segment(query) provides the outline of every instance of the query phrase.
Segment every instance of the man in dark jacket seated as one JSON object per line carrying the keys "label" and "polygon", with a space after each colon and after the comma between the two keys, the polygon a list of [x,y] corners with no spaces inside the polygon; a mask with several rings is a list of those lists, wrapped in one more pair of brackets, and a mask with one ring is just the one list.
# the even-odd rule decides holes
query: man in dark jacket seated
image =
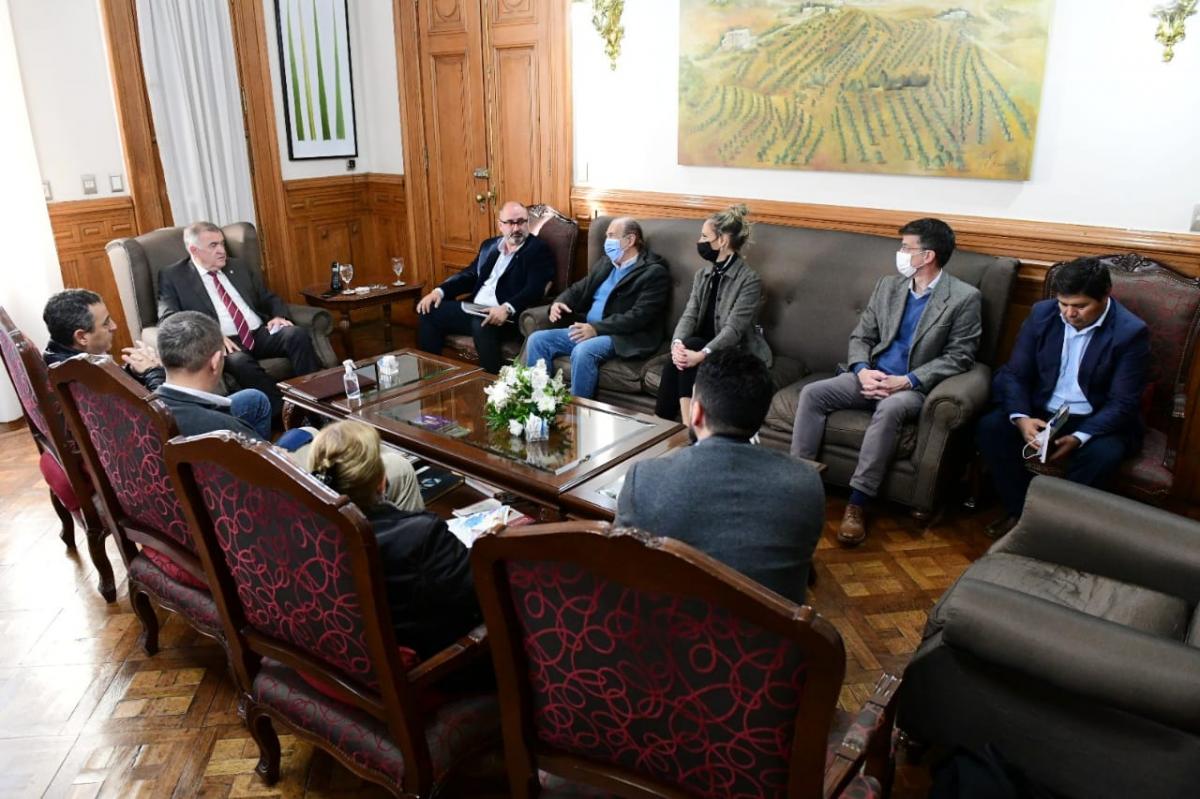
{"label": "man in dark jacket seated", "polygon": [[269,398],[274,416],[281,414],[282,398],[275,379],[263,369],[258,360],[284,356],[290,361],[294,375],[304,375],[322,369],[309,330],[294,325],[287,315],[287,305],[264,285],[261,275],[235,259],[227,257],[222,229],[209,222],[196,222],[184,228],[183,237],[189,256],[159,273],[158,322],[179,311],[198,311],[217,321],[222,333],[227,368],[239,385],[260,390]]}
{"label": "man in dark jacket seated", "polygon": [[[109,355],[116,326],[102,298],[96,293],[83,289],[68,289],[53,295],[45,306],[43,317],[51,337],[43,355],[48,367],[79,354]],[[229,412],[240,421],[254,429],[261,438],[269,437],[271,429],[271,408],[267,397],[260,390],[246,389],[229,395]],[[149,390],[154,391],[165,382],[166,376],[156,349],[138,340],[134,346],[123,349],[122,356],[125,371]]]}
{"label": "man in dark jacket seated", "polygon": [[[159,353],[166,372],[166,381],[154,392],[169,408],[182,435],[197,435],[222,430],[239,433],[253,439],[269,440],[231,414],[230,399],[214,393],[221,384],[225,357],[220,329],[214,320],[199,312],[185,311],[171,316],[160,325],[158,332]],[[384,452],[388,500],[406,508],[420,510],[424,507],[415,473],[411,464],[398,452],[388,449]],[[288,451],[293,460],[303,468],[308,469],[313,430],[299,427],[284,433],[274,444]]]}
{"label": "man in dark jacket seated", "polygon": [[794,602],[803,603],[813,552],[821,536],[825,516],[823,484],[813,466],[781,452],[749,443],[765,419],[774,391],[768,367],[757,356],[736,348],[713,351],[698,368],[690,407],[692,436],[697,443],[661,458],[639,461],[628,472],[618,499],[617,524],[680,540],[703,551]]}
{"label": "man in dark jacket seated", "polygon": [[[485,240],[471,264],[422,297],[416,308],[420,317],[418,331],[418,346],[427,353],[440,354],[447,334],[469,334],[473,336],[481,367],[494,375],[501,366],[503,340],[520,336],[515,323],[521,313],[532,304],[542,299],[553,276],[553,261],[549,248],[539,238],[530,235],[528,210],[518,202],[504,203],[498,221],[502,235]],[[455,300],[461,294],[470,294],[470,304]]]}
{"label": "man in dark jacket seated", "polygon": [[588,398],[595,397],[601,364],[612,358],[645,358],[656,353],[664,338],[663,315],[668,300],[670,279],[665,260],[646,249],[641,226],[632,217],[612,220],[607,228],[603,254],[585,278],[573,284],[555,299],[549,310],[549,322],[556,323],[568,315],[574,315],[574,323],[565,328],[535,331],[527,340],[526,363],[531,366],[542,360],[551,372],[554,358],[568,353],[571,359],[572,395]]}
{"label": "man in dark jacket seated", "polygon": [[1065,463],[1067,480],[1100,487],[1115,475],[1123,459],[1139,450],[1142,436],[1141,399],[1146,385],[1150,338],[1147,324],[1111,297],[1111,278],[1105,265],[1096,258],[1080,258],[1058,269],[1051,285],[1055,298],[1036,303],[1021,328],[1009,362],[997,372],[993,382],[994,408],[980,420],[976,440],[1007,513],[986,529],[990,537],[999,537],[1013,527],[1021,513],[1032,474],[1025,466],[1024,451],[1036,451],[1039,435],[1059,408],[1068,405],[1070,416],[1049,445],[1047,463]]}

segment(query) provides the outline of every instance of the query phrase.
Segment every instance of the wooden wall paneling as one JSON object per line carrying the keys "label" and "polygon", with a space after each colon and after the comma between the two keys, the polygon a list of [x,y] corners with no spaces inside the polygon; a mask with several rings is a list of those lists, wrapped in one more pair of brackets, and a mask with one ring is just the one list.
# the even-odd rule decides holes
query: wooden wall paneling
{"label": "wooden wall paneling", "polygon": [[407,0],[393,0],[394,31],[405,176],[405,219],[408,273],[404,279],[432,281],[432,245],[427,184],[428,157],[425,139],[422,97],[422,74],[419,50],[412,44],[418,41],[419,29],[417,20],[418,4]]}
{"label": "wooden wall paneling", "polygon": [[362,278],[357,272],[361,255],[367,254],[363,240],[364,193],[367,180],[362,174],[286,181],[284,185],[285,205],[293,253],[283,271],[294,291],[315,283],[326,283],[329,278],[329,266],[332,261],[355,263],[356,274],[352,285],[362,285]]}
{"label": "wooden wall paneling", "polygon": [[[955,229],[958,245],[965,249],[1019,258],[1021,264],[1008,309],[1001,345],[1002,358],[1007,358],[1020,327],[1034,303],[1042,299],[1046,271],[1050,264],[1083,256],[1133,252],[1166,265],[1190,277],[1200,276],[1200,235],[958,215],[937,214]],[[624,190],[597,189],[577,186],[572,189],[571,212],[581,226],[581,240],[586,240],[590,220],[601,215],[628,215],[645,218],[699,218],[738,201],[749,204],[753,220],[791,226],[850,231],[894,237],[899,226],[928,212],[888,210]],[[1200,358],[1196,359],[1189,377],[1189,399],[1180,453],[1200,453]],[[1181,503],[1200,505],[1200,458],[1181,456],[1178,461],[1174,499]]]}
{"label": "wooden wall paneling", "polygon": [[372,173],[367,177],[364,220],[366,227],[367,245],[374,282],[391,282],[396,279],[391,270],[391,258],[397,256],[405,258],[405,272],[402,278],[408,282],[421,282],[407,253],[405,180],[403,175],[395,175]]}
{"label": "wooden wall paneling", "polygon": [[112,239],[136,235],[135,203],[128,195],[106,199],[47,203],[65,288],[85,288],[96,292],[102,296],[118,328],[114,336],[113,353],[132,345],[118,292],[104,247]]}
{"label": "wooden wall paneling", "polygon": [[172,216],[163,178],[161,162],[155,138],[144,74],[134,0],[100,0],[100,15],[107,42],[107,51],[118,119],[122,137],[124,162],[136,225],[130,236],[173,225]]}
{"label": "wooden wall paneling", "polygon": [[264,3],[230,0],[230,10],[242,97],[242,103],[256,214],[256,223],[262,248],[264,277],[272,289],[288,300],[297,301],[299,285],[291,282],[287,267],[292,257],[277,134],[275,107],[268,58],[267,35],[274,36],[274,21],[265,19]]}

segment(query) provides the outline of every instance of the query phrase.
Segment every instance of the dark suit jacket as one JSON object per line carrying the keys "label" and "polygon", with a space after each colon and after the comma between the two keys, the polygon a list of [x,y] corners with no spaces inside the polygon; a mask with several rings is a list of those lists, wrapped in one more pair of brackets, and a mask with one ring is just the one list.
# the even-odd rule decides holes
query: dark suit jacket
{"label": "dark suit jacket", "polygon": [[[981,293],[976,288],[943,272],[928,301],[915,330],[910,347],[908,367],[920,383],[916,390],[928,394],[941,380],[972,369],[982,332]],[[851,335],[847,367],[860,363],[875,364],[875,360],[897,337],[909,294],[910,280],[897,274],[881,278]]]}
{"label": "dark suit jacket", "polygon": [[[543,299],[547,285],[553,278],[554,265],[552,255],[547,245],[535,236],[530,235],[515,255],[497,284],[496,291],[498,302],[512,304],[517,316],[532,304]],[[489,276],[499,256],[499,244],[502,237],[494,237],[483,242],[476,257],[467,268],[447,279],[439,286],[448,300],[464,294],[470,294],[472,298]]]}
{"label": "dark suit jacket", "polygon": [[[643,251],[608,295],[601,321],[594,325],[598,335],[607,335],[612,338],[616,356],[622,358],[643,358],[655,354],[661,345],[665,334],[663,319],[669,297],[670,279],[666,261],[653,252]],[[609,277],[615,267],[607,256],[602,256],[593,266],[588,275],[570,286],[556,299],[572,309],[582,322],[591,307],[597,290]]]}
{"label": "dark suit jacket", "polygon": [[[152,392],[162,385],[165,380],[165,372],[162,367],[153,367],[140,374],[133,371],[127,363],[121,368],[129,375]],[[56,364],[81,354],[81,351],[66,347],[50,339],[42,355],[48,367]]]}
{"label": "dark suit jacket", "polygon": [[424,659],[451,644],[483,621],[475,591],[467,549],[448,529],[446,523],[433,513],[404,511],[389,502],[382,502],[364,512],[373,527],[379,551],[389,607],[398,645],[414,649]]}
{"label": "dark suit jacket", "polygon": [[[185,259],[159,271],[158,314],[159,321],[180,310],[198,311],[217,319],[217,314],[199,274],[190,259]],[[265,322],[274,317],[289,318],[286,303],[266,287],[262,280],[261,275],[237,259],[229,258],[222,270],[243,299]]]}
{"label": "dark suit jacket", "polygon": [[723,437],[711,437],[693,446],[678,450],[665,457],[637,462],[628,472],[618,500],[617,525],[640,527],[649,533],[677,539],[703,551],[794,602],[803,602],[813,552],[820,538],[825,517],[823,484],[813,468],[782,452]]}
{"label": "dark suit jacket", "polygon": [[[1091,435],[1122,435],[1135,447],[1140,441],[1142,426],[1140,410],[1149,356],[1149,333],[1146,323],[1110,297],[1111,305],[1103,324],[1093,333],[1080,365],[1078,383],[1094,411],[1077,429]],[[1047,405],[1057,384],[1064,338],[1064,325],[1055,299],[1037,302],[1021,328],[1009,361],[997,373],[993,382],[994,399],[1009,414],[1020,413],[1039,418],[1047,418]]]}
{"label": "dark suit jacket", "polygon": [[260,436],[249,426],[231,414],[227,408],[187,393],[178,391],[167,385],[162,385],[154,392],[167,406],[175,420],[181,435],[190,436],[221,430],[240,433],[252,440],[261,440]]}

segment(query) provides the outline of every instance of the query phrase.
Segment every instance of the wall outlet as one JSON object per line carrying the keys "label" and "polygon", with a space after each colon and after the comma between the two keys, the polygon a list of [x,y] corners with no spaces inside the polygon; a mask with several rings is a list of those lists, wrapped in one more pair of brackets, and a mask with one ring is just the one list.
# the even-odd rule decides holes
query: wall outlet
{"label": "wall outlet", "polygon": [[110,174],[109,177],[111,192],[118,193],[124,190],[123,176],[120,174]]}
{"label": "wall outlet", "polygon": [[97,193],[97,187],[95,175],[81,175],[82,181],[83,194],[88,195],[93,195]]}
{"label": "wall outlet", "polygon": [[53,195],[50,182],[48,180],[42,182],[45,200],[48,202],[53,200]]}
{"label": "wall outlet", "polygon": [[1194,206],[1192,219],[1190,229],[1193,232],[1200,232],[1200,203]]}
{"label": "wall outlet", "polygon": [[346,161],[346,167],[348,171],[354,171],[356,168],[356,159],[351,158]]}

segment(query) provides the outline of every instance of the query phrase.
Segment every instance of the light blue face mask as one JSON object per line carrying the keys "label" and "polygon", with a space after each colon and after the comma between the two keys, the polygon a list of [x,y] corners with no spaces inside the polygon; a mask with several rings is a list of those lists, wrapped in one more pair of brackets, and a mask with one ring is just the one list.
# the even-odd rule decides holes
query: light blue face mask
{"label": "light blue face mask", "polygon": [[604,242],[603,249],[605,254],[614,264],[618,263],[618,259],[622,256],[622,247],[619,238],[606,238]]}

